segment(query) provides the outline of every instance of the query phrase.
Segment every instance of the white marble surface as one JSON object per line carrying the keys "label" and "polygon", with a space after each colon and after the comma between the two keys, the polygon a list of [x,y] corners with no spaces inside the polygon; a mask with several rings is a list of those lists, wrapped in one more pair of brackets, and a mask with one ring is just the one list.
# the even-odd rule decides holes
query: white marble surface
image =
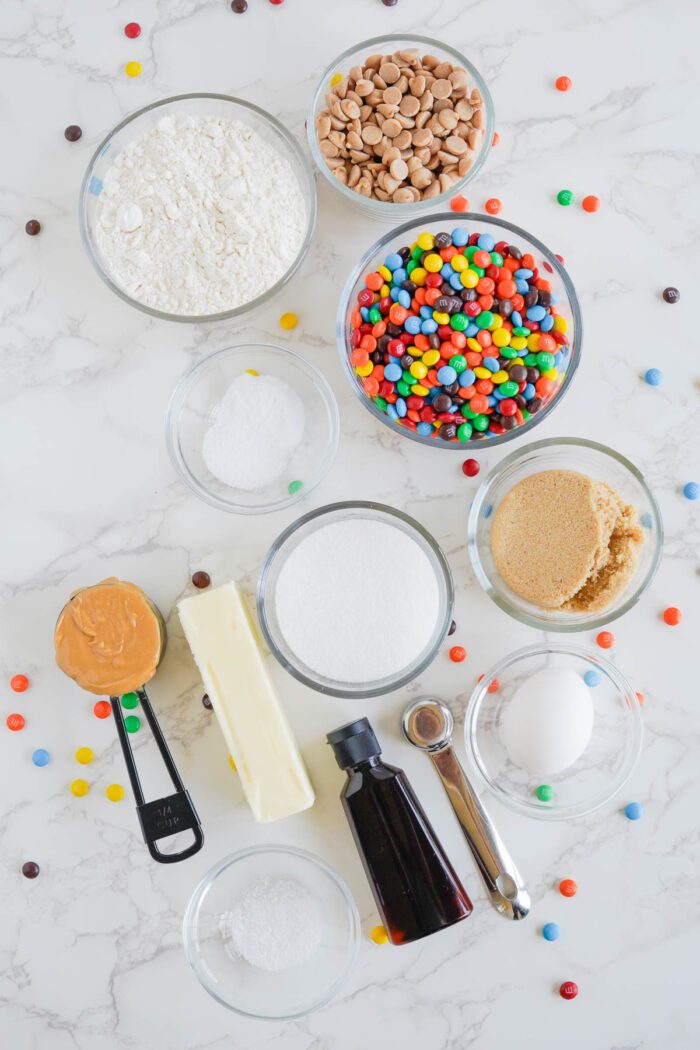
{"label": "white marble surface", "polygon": [[[288,0],[281,9],[253,0],[245,17],[233,16],[224,0],[5,1],[2,8],[0,252],[3,348],[0,483],[4,497],[2,546],[2,680],[21,670],[32,676],[32,690],[19,699],[2,685],[3,714],[20,709],[28,720],[22,734],[2,730],[2,910],[0,942],[1,1044],[9,1050],[213,1050],[236,1048],[350,1050],[382,1040],[410,1048],[504,1050],[537,1044],[542,1050],[688,1050],[700,1041],[697,999],[698,878],[697,681],[699,505],[683,500],[679,487],[700,473],[693,295],[698,263],[697,134],[686,107],[696,94],[698,9],[693,0],[595,0],[482,3],[406,0],[387,10],[376,0]],[[476,675],[511,648],[538,640],[537,633],[512,622],[483,596],[468,567],[464,541],[466,508],[478,482],[461,476],[458,457],[400,443],[378,428],[344,385],[333,340],[338,291],[352,261],[381,231],[320,186],[320,220],[311,252],[296,283],[249,326],[190,327],[151,321],[113,297],[93,273],[80,245],[76,216],[77,189],[92,147],[125,113],[167,94],[203,90],[237,93],[268,108],[300,135],[314,78],[335,53],[367,36],[397,29],[420,30],[463,46],[492,86],[501,141],[469,195],[478,208],[492,194],[504,199],[504,216],[531,229],[565,257],[583,304],[587,328],[583,363],[566,403],[536,434],[593,436],[629,455],[648,474],[662,506],[668,536],[661,570],[643,601],[616,625],[615,659],[645,696],[645,750],[631,782],[603,811],[575,823],[543,826],[492,806],[533,891],[532,919],[510,927],[489,907],[429,763],[401,743],[397,722],[406,691],[364,705],[320,698],[274,671],[319,793],[314,810],[277,826],[257,827],[248,814],[177,627],[151,695],[205,825],[206,846],[194,859],[168,869],[148,861],[129,798],[117,806],[104,799],[105,785],[126,779],[112,723],[95,720],[91,703],[53,667],[51,637],[56,615],[71,588],[113,573],[138,581],[169,614],[194,569],[206,568],[217,581],[241,577],[250,591],[267,546],[296,511],[251,520],[223,515],[197,502],[176,479],[164,449],[162,415],[180,373],[207,352],[247,336],[283,341],[276,318],[292,307],[303,320],[288,342],[322,367],[341,401],[343,434],[335,469],[304,507],[349,497],[380,498],[409,512],[433,531],[449,556],[458,590],[456,619],[470,658],[459,668],[442,656],[412,688],[466,701]],[[233,848],[264,842],[298,843],[327,858],[348,880],[360,908],[365,936],[359,965],[335,1003],[304,1020],[286,1024],[244,1021],[210,1000],[187,969],[181,946],[181,915],[192,888],[208,867]],[[324,742],[325,731],[360,713],[370,714],[390,759],[408,770],[476,904],[470,922],[416,946],[376,948],[366,937],[377,917],[337,801],[342,779]],[[96,752],[88,798],[73,799],[67,785],[81,773],[72,752],[85,743]],[[558,208],[552,197],[563,186],[602,198],[598,215]],[[644,801],[645,819],[632,825],[619,812],[629,798]],[[684,624],[672,631],[658,617],[669,603],[683,607]],[[666,385],[653,391],[639,377],[652,364],[666,370]],[[547,919],[561,922],[563,938],[548,946],[537,932]],[[579,982],[580,998],[565,1004],[554,991],[564,978]],[[579,896],[567,902],[553,888],[564,875],[579,881]],[[658,293],[669,283],[683,291],[680,306],[666,306]],[[41,877],[30,883],[18,873],[27,858],[41,863]],[[39,745],[52,751],[52,764],[37,770],[29,757]],[[144,25],[140,41],[128,42],[120,30],[132,18]],[[85,129],[80,143],[66,144],[62,129],[75,121]],[[560,72],[571,75],[575,89],[563,96],[551,87]],[[143,62],[143,76],[129,81],[121,69],[131,57]],[[39,238],[27,238],[23,223],[35,215],[44,225]],[[484,450],[481,468],[493,466],[500,453]]]}

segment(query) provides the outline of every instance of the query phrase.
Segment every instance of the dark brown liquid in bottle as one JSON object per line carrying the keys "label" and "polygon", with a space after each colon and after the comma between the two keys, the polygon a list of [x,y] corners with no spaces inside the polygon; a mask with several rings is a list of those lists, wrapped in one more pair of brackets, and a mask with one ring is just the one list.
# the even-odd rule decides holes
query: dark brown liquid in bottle
{"label": "dark brown liquid in bottle", "polygon": [[393,944],[402,944],[419,939],[462,920],[471,915],[472,905],[403,771],[384,763],[377,757],[373,757],[348,770],[348,780],[342,792],[341,799],[387,932]]}

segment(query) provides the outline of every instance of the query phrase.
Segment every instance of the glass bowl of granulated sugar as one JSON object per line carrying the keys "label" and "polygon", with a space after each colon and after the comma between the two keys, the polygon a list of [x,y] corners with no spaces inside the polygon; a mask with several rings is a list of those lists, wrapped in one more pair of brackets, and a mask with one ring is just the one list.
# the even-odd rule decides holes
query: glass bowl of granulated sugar
{"label": "glass bowl of granulated sugar", "polygon": [[412,682],[435,658],[449,631],[453,607],[453,583],[446,557],[432,535],[411,517],[387,505],[359,500],[332,504],[307,513],[282,532],[266,556],[257,587],[257,611],[262,633],[271,652],[288,672],[313,689],[332,696],[362,699],[382,695]]}
{"label": "glass bowl of granulated sugar", "polygon": [[339,442],[339,412],[333,392],[321,372],[307,360],[289,349],[265,344],[245,344],[222,349],[206,356],[180,379],[172,395],[166,418],[166,441],[170,458],[182,481],[202,500],[221,510],[242,514],[259,514],[279,510],[301,500],[319,484],[332,466]]}
{"label": "glass bowl of granulated sugar", "polygon": [[250,847],[224,858],[206,874],[191,896],[182,924],[186,960],[207,992],[221,1004],[244,1016],[278,1020],[301,1017],[326,1005],[342,987],[356,961],[361,935],[359,915],[348,887],[336,872],[315,855],[295,848],[281,845]]}
{"label": "glass bowl of granulated sugar", "polygon": [[139,110],[120,122],[98,146],[89,164],[81,188],[79,214],[82,240],[94,268],[110,289],[134,307],[162,319],[189,322],[215,321],[238,317],[268,301],[292,278],[309,249],[316,220],[316,190],[310,165],[298,142],[280,122],[256,105],[228,96],[213,94],[187,94],[164,99]]}

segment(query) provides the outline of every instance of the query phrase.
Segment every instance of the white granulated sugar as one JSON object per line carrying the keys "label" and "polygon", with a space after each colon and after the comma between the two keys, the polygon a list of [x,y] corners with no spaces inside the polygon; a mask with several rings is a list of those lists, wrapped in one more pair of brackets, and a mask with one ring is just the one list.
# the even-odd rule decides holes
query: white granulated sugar
{"label": "white granulated sugar", "polygon": [[319,948],[322,932],[322,923],[319,909],[309,891],[292,879],[263,877],[251,886],[222,918],[221,929],[231,952],[258,969],[273,972],[286,970],[301,965]]}
{"label": "white granulated sugar", "polygon": [[305,424],[304,406],[297,392],[283,380],[273,376],[244,373],[234,380],[213,412],[211,424],[205,434],[202,447],[202,456],[207,467],[215,477],[231,487],[251,491],[263,489],[281,477],[303,437]]}
{"label": "white granulated sugar", "polygon": [[206,315],[236,308],[259,296],[284,275],[294,260],[304,239],[307,215],[302,189],[289,162],[257,132],[241,122],[212,117],[169,116],[127,145],[106,172],[98,201],[95,238],[102,261],[113,281],[133,298],[153,308],[178,315]]}
{"label": "white granulated sugar", "polygon": [[306,535],[288,557],[279,574],[274,595],[275,610],[282,636],[296,657],[316,673],[338,681],[352,683],[379,680],[405,669],[426,647],[437,625],[440,595],[435,571],[419,542],[395,526],[374,520],[354,519],[329,523]]}

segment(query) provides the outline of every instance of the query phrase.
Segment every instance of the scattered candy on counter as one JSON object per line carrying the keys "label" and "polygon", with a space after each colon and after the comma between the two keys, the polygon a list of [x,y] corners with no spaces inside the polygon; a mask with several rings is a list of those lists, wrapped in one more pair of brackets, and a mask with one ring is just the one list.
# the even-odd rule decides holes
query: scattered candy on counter
{"label": "scattered candy on counter", "polygon": [[124,798],[125,792],[124,788],[118,784],[111,784],[106,789],[105,795],[110,801],[115,802],[121,801]]}
{"label": "scattered candy on counter", "polygon": [[32,754],[32,761],[35,766],[39,767],[43,767],[49,764],[51,757],[49,752],[42,748],[37,748]]}
{"label": "scattered candy on counter", "polygon": [[597,687],[601,681],[601,677],[600,673],[592,669],[587,671],[586,671],[583,677],[585,684],[591,688]]}
{"label": "scattered candy on counter", "polygon": [[15,674],[10,681],[10,688],[15,692],[20,693],[26,691],[29,686],[29,679],[26,675],[20,674]]}
{"label": "scattered candy on counter", "polygon": [[24,877],[28,879],[34,879],[40,874],[40,867],[35,861],[27,861],[22,866],[21,870]]}
{"label": "scattered candy on counter", "polygon": [[676,607],[668,607],[663,614],[663,619],[666,624],[670,626],[676,626],[680,624],[682,617],[681,611]]}
{"label": "scattered candy on counter", "polygon": [[542,935],[544,939],[551,942],[557,940],[560,935],[560,929],[557,923],[553,922],[547,922],[542,929]]}
{"label": "scattered candy on counter", "polygon": [[30,236],[34,236],[38,235],[41,230],[41,225],[39,221],[35,219],[32,219],[27,221],[25,225],[25,232]]}
{"label": "scattered candy on counter", "polygon": [[91,748],[87,747],[79,747],[75,753],[75,757],[78,762],[85,765],[90,764],[94,759],[94,754]]}
{"label": "scattered candy on counter", "polygon": [[572,83],[571,79],[567,76],[563,75],[558,77],[555,81],[555,86],[560,92],[565,92],[571,89]]}
{"label": "scattered candy on counter", "polygon": [[680,299],[680,293],[677,288],[671,286],[664,288],[662,295],[665,301],[670,304],[676,304]]}
{"label": "scattered candy on counter", "polygon": [[209,574],[201,570],[195,572],[192,576],[192,584],[198,589],[206,589],[211,583],[211,578]]}
{"label": "scattered candy on counter", "polygon": [[383,925],[377,925],[372,930],[370,935],[372,940],[375,944],[382,945],[388,943],[389,938],[386,929]]}
{"label": "scattered candy on counter", "polygon": [[566,1000],[571,1000],[577,997],[579,990],[577,984],[571,981],[567,981],[560,986],[559,993],[562,998]]}
{"label": "scattered candy on counter", "polygon": [[692,501],[697,501],[700,497],[700,484],[693,482],[687,482],[683,488],[683,494],[685,498]]}
{"label": "scattered candy on counter", "polygon": [[382,0],[382,4],[387,7],[397,6],[398,0]]}
{"label": "scattered candy on counter", "polygon": [[69,125],[64,132],[64,136],[68,142],[77,142],[82,136],[82,129],[77,125]]}
{"label": "scattered candy on counter", "polygon": [[120,702],[123,708],[131,710],[137,707],[139,702],[139,698],[135,692],[129,692],[121,696]]}
{"label": "scattered candy on counter", "polygon": [[565,374],[568,355],[567,321],[557,313],[549,283],[540,277],[533,256],[486,233],[471,233],[459,226],[450,233],[421,231],[413,245],[391,252],[379,268],[367,274],[351,318],[350,361],[366,394],[390,420],[425,437],[462,442],[500,435],[522,424],[555,395]]}
{"label": "scattered candy on counter", "polygon": [[598,211],[600,207],[600,202],[599,198],[593,195],[590,195],[583,198],[581,206],[585,212],[592,213]]}
{"label": "scattered candy on counter", "polygon": [[279,6],[285,1],[283,0],[269,0],[270,3],[275,6]]}
{"label": "scattered candy on counter", "polygon": [[649,368],[645,374],[645,381],[652,386],[659,386],[663,381],[663,375],[662,371],[656,368]]}
{"label": "scattered candy on counter", "polygon": [[202,704],[206,709],[211,710],[213,709],[213,705],[209,696],[206,692],[202,697]]}
{"label": "scattered candy on counter", "polygon": [[469,210],[469,201],[462,195],[457,195],[451,199],[450,204],[451,210],[458,212],[465,212]]}
{"label": "scattered candy on counter", "polygon": [[141,33],[141,26],[135,22],[131,22],[126,24],[124,28],[124,32],[125,36],[130,39],[134,39],[139,37]]}
{"label": "scattered candy on counter", "polygon": [[464,661],[467,655],[466,650],[461,646],[454,646],[450,649],[449,654],[450,660],[457,663]]}
{"label": "scattered candy on counter", "polygon": [[452,619],[448,630],[448,636],[449,636],[453,635],[456,631],[457,628],[456,621]]}
{"label": "scattered candy on counter", "polygon": [[615,640],[614,633],[607,631],[601,631],[596,637],[596,642],[598,646],[604,649],[610,649],[614,644]]}
{"label": "scattered candy on counter", "polygon": [[502,203],[500,199],[496,198],[490,198],[484,203],[485,210],[488,214],[495,215],[499,214],[502,208]]}
{"label": "scattered candy on counter", "polygon": [[87,795],[89,791],[89,784],[83,779],[76,779],[71,783],[70,788],[72,794],[76,797],[83,797]]}
{"label": "scattered candy on counter", "polygon": [[643,812],[643,807],[641,803],[637,802],[630,802],[625,807],[624,813],[628,820],[633,821],[641,819]]}
{"label": "scattered candy on counter", "polygon": [[299,491],[303,488],[303,482],[300,480],[292,480],[288,485],[288,494],[292,495]]}
{"label": "scattered candy on counter", "polygon": [[93,712],[95,716],[101,719],[105,719],[109,717],[112,711],[111,704],[105,700],[101,700],[96,702],[93,708]]}
{"label": "scattered candy on counter", "polygon": [[139,717],[131,714],[124,719],[124,724],[128,733],[132,734],[137,732],[141,726],[141,721]]}
{"label": "scattered candy on counter", "polygon": [[539,801],[546,802],[552,801],[554,794],[553,788],[547,784],[541,784],[536,789],[535,794]]}
{"label": "scattered candy on counter", "polygon": [[477,476],[480,470],[480,466],[477,460],[471,458],[464,461],[462,465],[462,471],[466,476],[471,477]]}
{"label": "scattered candy on counter", "polygon": [[231,4],[231,8],[233,12],[237,14],[241,14],[246,12],[248,8],[247,0],[232,0]]}
{"label": "scattered candy on counter", "polygon": [[16,732],[22,730],[26,724],[25,719],[20,713],[12,713],[7,716],[6,723],[9,729]]}
{"label": "scattered candy on counter", "polygon": [[569,898],[571,898],[575,896],[578,890],[578,886],[574,880],[568,878],[561,881],[559,885],[559,890],[562,896]]}
{"label": "scattered candy on counter", "polygon": [[133,60],[126,63],[125,70],[126,75],[132,78],[138,77],[142,71],[141,63],[135,60]]}
{"label": "scattered candy on counter", "polygon": [[298,325],[298,316],[292,312],[287,312],[282,314],[279,320],[280,327],[285,331],[293,330]]}
{"label": "scattered candy on counter", "polygon": [[560,205],[564,206],[568,206],[572,204],[574,200],[574,195],[572,191],[567,189],[563,189],[558,192],[557,197],[557,201]]}
{"label": "scattered candy on counter", "polygon": [[[498,678],[494,678],[487,688],[487,694],[494,694],[498,691],[500,687],[500,683]],[[477,683],[481,682],[485,676],[482,674],[477,677]]]}

